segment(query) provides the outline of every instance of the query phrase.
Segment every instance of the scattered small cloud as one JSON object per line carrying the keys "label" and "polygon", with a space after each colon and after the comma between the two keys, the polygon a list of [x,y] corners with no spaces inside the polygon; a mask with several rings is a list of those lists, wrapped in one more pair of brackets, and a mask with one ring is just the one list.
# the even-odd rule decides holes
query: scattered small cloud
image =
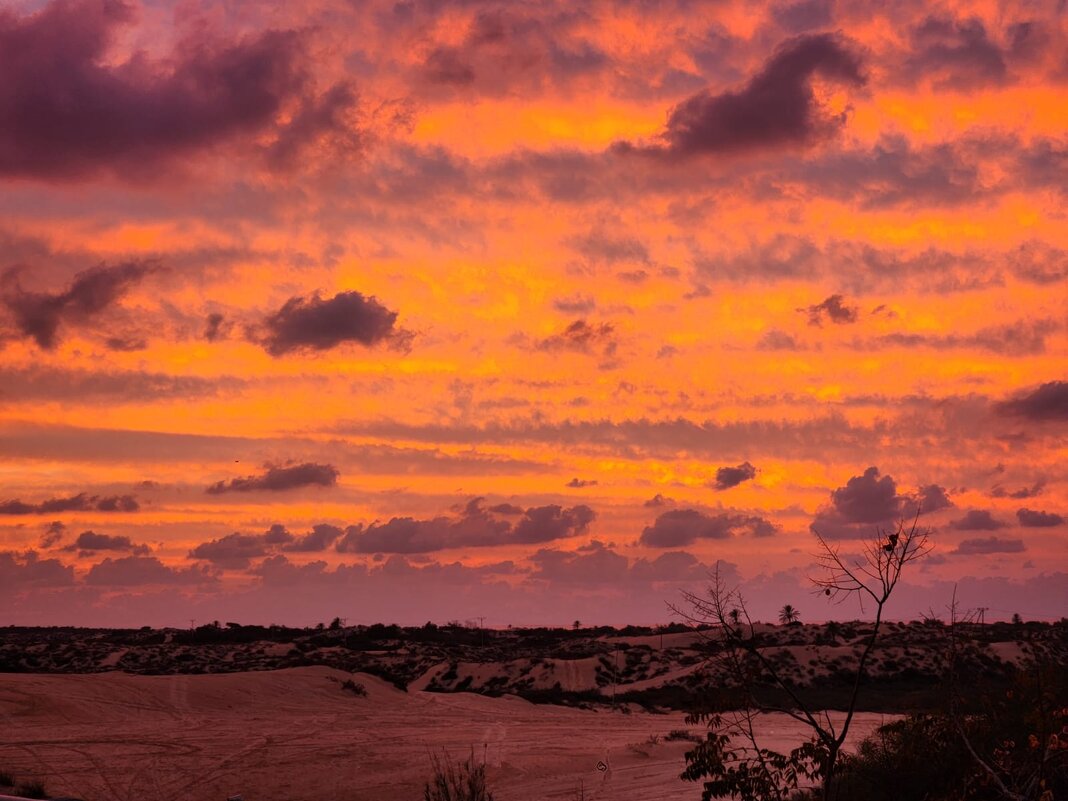
{"label": "scattered small cloud", "polygon": [[290,298],[279,310],[266,318],[263,325],[265,333],[261,341],[267,352],[276,357],[296,351],[326,351],[348,342],[353,342],[368,347],[384,343],[399,344],[409,334],[396,327],[397,313],[388,309],[372,296],[366,296],[356,291],[345,291],[325,300],[317,293],[308,298],[297,296]]}
{"label": "scattered small cloud", "polygon": [[29,515],[52,514],[74,511],[83,512],[137,512],[141,507],[134,495],[100,496],[80,493],[73,496],[52,498],[36,503],[25,503],[18,499],[0,502],[0,515]]}
{"label": "scattered small cloud", "polygon": [[328,464],[303,463],[289,466],[280,466],[266,465],[266,472],[258,476],[250,476],[219,481],[206,488],[206,493],[215,495],[233,492],[271,491],[275,492],[310,486],[334,487],[340,474],[336,468]]}
{"label": "scattered small cloud", "polygon": [[956,530],[968,531],[969,530],[996,530],[1006,527],[1008,524],[993,517],[992,513],[988,510],[973,510],[968,511],[963,517],[950,523],[950,527]]}
{"label": "scattered small cloud", "polygon": [[722,491],[737,486],[742,483],[754,479],[757,473],[757,469],[747,461],[735,467],[722,467],[717,470],[714,485],[715,489]]}
{"label": "scattered small cloud", "polygon": [[857,321],[858,307],[845,305],[843,296],[839,294],[833,294],[817,305],[812,305],[801,311],[807,312],[809,319],[809,325],[820,327],[825,319],[835,324],[849,324]]}
{"label": "scattered small cloud", "polygon": [[598,485],[598,480],[587,480],[574,477],[565,485],[569,488],[584,488]]}
{"label": "scattered small cloud", "polygon": [[[32,339],[42,350],[53,350],[59,342],[60,329],[69,326],[85,326],[117,301],[150,271],[150,265],[142,262],[129,262],[113,266],[100,265],[77,274],[69,287],[60,293],[34,292],[24,290],[18,280],[19,268],[10,268],[0,276],[0,300],[12,316],[16,327],[21,334]],[[114,350],[139,349],[144,346],[125,348],[126,339],[112,338],[113,342],[109,347]]]}
{"label": "scattered small cloud", "polygon": [[100,551],[127,551],[135,555],[148,555],[152,550],[146,545],[133,543],[128,536],[100,534],[88,529],[80,533],[74,542],[64,547],[64,551],[77,551],[82,557]]}
{"label": "scattered small cloud", "polygon": [[1003,553],[1019,553],[1026,550],[1023,541],[1019,539],[1004,539],[997,537],[988,537],[963,540],[951,554],[956,555],[981,555]]}
{"label": "scattered small cloud", "polygon": [[1028,527],[1053,527],[1061,525],[1065,522],[1065,518],[1059,514],[1041,511],[1036,511],[1025,508],[1017,510],[1016,515],[1021,526]]}
{"label": "scattered small cloud", "polygon": [[763,517],[730,512],[707,514],[695,509],[675,509],[660,514],[652,525],[644,528],[639,540],[642,545],[659,548],[674,548],[692,544],[698,540],[725,539],[744,534],[759,537],[772,535],[778,530],[775,525]]}

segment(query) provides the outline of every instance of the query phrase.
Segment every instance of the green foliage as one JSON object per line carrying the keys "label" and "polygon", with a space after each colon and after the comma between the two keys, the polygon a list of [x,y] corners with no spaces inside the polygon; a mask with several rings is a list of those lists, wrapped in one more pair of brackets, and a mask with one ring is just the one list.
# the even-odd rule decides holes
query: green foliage
{"label": "green foliage", "polygon": [[[999,801],[1008,797],[1032,801],[1052,801],[1068,798],[1068,678],[1059,665],[1047,665],[1017,672],[1010,687],[986,691],[975,685],[969,686],[968,712],[912,715],[881,727],[859,746],[856,753],[842,758],[831,796],[842,801]],[[978,760],[992,768],[992,776]]]}
{"label": "green foliage", "polygon": [[5,771],[0,771],[0,787],[10,787],[14,786],[15,780],[12,774]]}
{"label": "green foliage", "polygon": [[742,801],[767,801],[787,798],[801,787],[821,777],[828,757],[827,748],[814,739],[785,754],[765,748],[754,748],[748,745],[732,746],[732,736],[726,732],[732,727],[722,716],[713,715],[709,717],[709,731],[705,739],[686,754],[687,766],[681,777],[691,781],[707,780],[703,783],[702,801],[720,798],[736,798]]}
{"label": "green foliage", "polygon": [[955,787],[960,787],[963,770],[971,759],[946,716],[918,714],[883,726],[862,742],[854,755],[843,755],[836,778],[832,797],[847,801],[863,799],[870,801],[918,801],[922,799],[951,798]]}
{"label": "green foliage", "polygon": [[493,801],[493,794],[487,789],[485,763],[476,763],[473,750],[465,761],[452,761],[445,751],[441,756],[431,753],[431,760],[434,776],[424,787],[424,801]]}

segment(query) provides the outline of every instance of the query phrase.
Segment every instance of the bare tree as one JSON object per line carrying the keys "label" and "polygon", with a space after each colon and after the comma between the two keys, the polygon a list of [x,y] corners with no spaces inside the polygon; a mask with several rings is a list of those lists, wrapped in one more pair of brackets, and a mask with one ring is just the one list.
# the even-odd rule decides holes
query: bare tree
{"label": "bare tree", "polygon": [[[826,712],[810,709],[776,662],[753,623],[741,592],[722,583],[717,564],[707,595],[684,592],[685,610],[672,605],[672,611],[693,623],[711,627],[718,668],[727,684],[716,708],[690,715],[690,722],[706,722],[710,730],[707,739],[686,755],[688,766],[682,776],[695,781],[706,778],[703,799],[739,797],[745,801],[783,801],[805,781],[820,783],[824,801],[830,800],[831,781],[855,713],[865,669],[879,633],[885,607],[907,565],[930,552],[929,529],[918,527],[919,511],[910,524],[903,519],[891,533],[880,529],[865,544],[860,558],[843,555],[840,546],[814,531],[820,550],[814,555],[821,575],[811,578],[815,590],[837,604],[856,597],[863,607],[873,604],[875,615],[871,633],[865,640],[850,687],[845,717],[837,727]],[[761,714],[774,711],[784,713],[811,729],[811,739],[786,755],[759,746],[754,720]]]}
{"label": "bare tree", "polygon": [[[1041,688],[1041,667],[1037,662],[1031,665],[1040,682],[1032,699],[1013,699],[1013,704],[1021,703],[1031,707],[1040,727],[1029,734],[1030,748],[1020,748],[1011,737],[1001,736],[1000,748],[984,749],[975,736],[976,724],[982,722],[982,716],[968,714],[962,676],[966,671],[969,649],[975,647],[967,636],[967,630],[977,625],[981,619],[978,609],[960,609],[955,588],[948,608],[949,622],[945,630],[948,640],[945,650],[948,706],[948,716],[953,728],[978,771],[986,777],[986,781],[1005,801],[1053,801],[1053,792],[1044,792],[1046,778],[1051,772],[1055,762],[1068,762],[1061,752],[1061,745],[1053,727],[1048,731],[1042,728],[1057,716]],[[985,706],[986,717],[992,717],[996,712],[993,704]]]}

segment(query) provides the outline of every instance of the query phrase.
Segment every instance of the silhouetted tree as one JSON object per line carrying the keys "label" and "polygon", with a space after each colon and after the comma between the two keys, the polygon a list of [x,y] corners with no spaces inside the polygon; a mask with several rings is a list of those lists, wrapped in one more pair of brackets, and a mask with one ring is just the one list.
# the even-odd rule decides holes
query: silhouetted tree
{"label": "silhouetted tree", "polygon": [[[838,759],[855,714],[860,686],[880,629],[885,606],[894,591],[905,566],[930,552],[929,529],[918,527],[918,514],[910,525],[902,520],[893,532],[879,530],[865,545],[859,561],[842,555],[839,548],[814,530],[819,547],[815,557],[823,575],[812,579],[814,590],[838,604],[852,597],[875,605],[874,625],[861,650],[843,721],[837,727],[825,711],[814,710],[801,700],[792,682],[786,679],[775,662],[765,654],[766,644],[756,630],[741,592],[722,583],[717,563],[707,594],[683,593],[687,609],[671,608],[692,623],[711,627],[716,637],[717,661],[726,685],[720,692],[721,707],[690,713],[688,723],[706,722],[710,730],[705,740],[686,754],[687,767],[681,776],[692,781],[705,780],[702,800],[737,797],[745,801],[783,801],[795,793],[805,779],[820,783],[822,799],[828,801]],[[786,754],[759,746],[755,725],[758,715],[771,711],[782,712],[810,728],[812,738]],[[769,689],[787,700],[777,705],[768,702]]]}
{"label": "silhouetted tree", "polygon": [[799,622],[800,618],[800,613],[790,604],[785,604],[780,611],[779,618],[780,623],[784,625],[789,625]]}

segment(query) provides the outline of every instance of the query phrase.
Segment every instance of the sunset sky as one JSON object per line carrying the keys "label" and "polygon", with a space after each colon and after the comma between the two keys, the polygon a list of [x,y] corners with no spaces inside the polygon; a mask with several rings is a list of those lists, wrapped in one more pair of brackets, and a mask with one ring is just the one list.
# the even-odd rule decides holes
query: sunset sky
{"label": "sunset sky", "polygon": [[0,624],[189,625],[190,618],[304,624],[326,621],[418,623],[485,616],[486,624],[668,622],[681,588],[700,589],[716,561],[766,620],[788,601],[809,621],[862,616],[856,606],[829,606],[809,593],[816,529],[851,554],[865,537],[922,507],[936,550],[910,573],[888,616],[907,619],[959,599],[995,618],[1068,615],[1068,31],[1063,3],[665,2],[406,0],[221,1],[14,0],[0,6]]}

